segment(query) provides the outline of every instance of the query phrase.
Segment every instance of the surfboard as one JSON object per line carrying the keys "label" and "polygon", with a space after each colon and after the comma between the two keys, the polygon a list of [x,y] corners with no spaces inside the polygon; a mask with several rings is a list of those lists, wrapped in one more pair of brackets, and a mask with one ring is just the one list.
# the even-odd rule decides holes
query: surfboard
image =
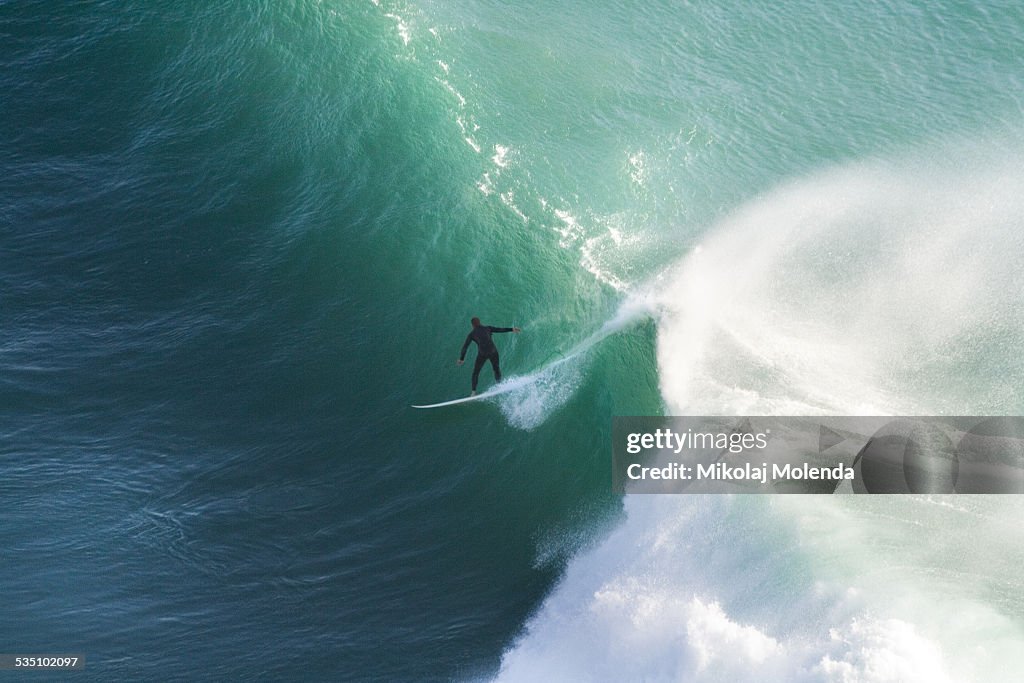
{"label": "surfboard", "polygon": [[438,403],[425,405],[412,405],[411,408],[422,409],[428,409],[437,408],[460,404],[484,399],[508,392],[515,388],[515,385],[511,383],[504,383],[495,386],[482,393],[475,395]]}

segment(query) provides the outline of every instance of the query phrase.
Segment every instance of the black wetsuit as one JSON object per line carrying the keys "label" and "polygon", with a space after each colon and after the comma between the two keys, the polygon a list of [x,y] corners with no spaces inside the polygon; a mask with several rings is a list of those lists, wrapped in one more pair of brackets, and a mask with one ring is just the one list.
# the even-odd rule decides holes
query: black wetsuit
{"label": "black wetsuit", "polygon": [[472,391],[476,390],[480,371],[483,365],[487,360],[491,362],[496,383],[501,380],[501,372],[499,366],[499,357],[497,349],[491,337],[492,333],[512,332],[514,328],[503,328],[481,325],[474,327],[465,340],[460,355],[460,361],[464,359],[470,343],[475,342],[478,348],[478,354],[475,361],[472,377]]}

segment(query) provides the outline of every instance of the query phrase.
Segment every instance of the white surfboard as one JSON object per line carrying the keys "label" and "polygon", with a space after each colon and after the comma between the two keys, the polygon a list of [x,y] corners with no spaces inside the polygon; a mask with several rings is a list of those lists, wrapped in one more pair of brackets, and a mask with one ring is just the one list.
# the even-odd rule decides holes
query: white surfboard
{"label": "white surfboard", "polygon": [[519,386],[514,383],[503,383],[495,386],[482,393],[475,395],[438,403],[425,405],[412,405],[411,408],[422,409],[427,409],[444,407],[484,399],[508,392]]}

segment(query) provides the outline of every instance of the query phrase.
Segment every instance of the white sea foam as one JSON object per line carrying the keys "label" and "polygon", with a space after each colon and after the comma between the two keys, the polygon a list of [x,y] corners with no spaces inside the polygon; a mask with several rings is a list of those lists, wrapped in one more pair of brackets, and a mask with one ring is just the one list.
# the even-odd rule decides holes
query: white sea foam
{"label": "white sea foam", "polygon": [[[628,292],[635,283],[630,277],[635,270],[630,263],[644,243],[643,235],[634,230],[622,213],[603,215],[587,215],[582,219],[569,210],[561,208],[550,209],[557,221],[552,224],[552,228],[559,236],[559,246],[564,249],[574,249],[579,251],[579,263],[582,268],[593,275],[597,281],[623,293]],[[546,210],[550,208],[547,200],[539,198],[542,208]]]}
{"label": "white sea foam", "polygon": [[475,186],[486,196],[489,196],[495,193],[494,185],[489,173],[485,172]]}
{"label": "white sea foam", "polygon": [[510,151],[509,147],[498,144],[494,146],[495,153],[492,159],[495,165],[501,168],[507,167],[508,163],[508,155]]}
{"label": "white sea foam", "polygon": [[[460,108],[464,108],[466,105],[466,99],[449,81],[435,77],[435,79],[444,86],[447,91],[455,97],[458,102]],[[461,117],[457,117],[457,123],[465,133],[466,127],[465,121]],[[444,70],[447,74],[447,69]]]}
{"label": "white sea foam", "polygon": [[[626,500],[627,520],[599,545],[575,557],[560,585],[529,624],[527,633],[504,657],[498,681],[570,680],[575,681],[703,681],[919,683],[1008,680],[998,672],[1024,672],[1021,626],[978,598],[984,588],[948,585],[925,566],[908,564],[903,545],[889,546],[890,539],[875,537],[875,522],[854,501],[815,497],[809,500],[694,496],[635,497]],[[991,561],[1000,551],[988,536],[974,542],[972,549]],[[869,509],[889,523],[904,512],[897,501],[891,510]]]}
{"label": "white sea foam", "polygon": [[520,209],[516,203],[515,193],[513,190],[509,190],[499,195],[502,203],[514,213],[525,223],[529,222],[528,216]]}
{"label": "white sea foam", "polygon": [[580,250],[581,254],[580,265],[589,272],[599,281],[621,292],[627,291],[628,286],[626,282],[614,274],[612,270],[604,266],[603,257],[605,251],[606,237],[611,237],[614,244],[614,238],[612,232],[608,235],[602,235],[586,239]]}
{"label": "white sea foam", "polygon": [[629,175],[634,184],[642,187],[646,184],[649,174],[644,151],[639,151],[630,155],[628,159],[630,168]]}
{"label": "white sea foam", "polygon": [[401,16],[393,13],[386,13],[385,16],[395,21],[400,36],[403,42],[403,44],[408,45],[411,39],[410,27]]}
{"label": "white sea foam", "polygon": [[563,209],[555,209],[554,213],[561,223],[561,225],[556,225],[555,229],[561,237],[560,244],[563,248],[567,247],[573,242],[581,237],[583,233],[583,229],[576,217],[568,211]]}
{"label": "white sea foam", "polygon": [[[1016,568],[1024,559],[1024,531],[1015,522],[1024,510],[1018,499],[907,497],[829,497],[631,496],[625,500],[625,521],[601,543],[573,558],[563,579],[503,658],[498,680],[927,682],[1016,680],[1024,677],[1024,610]],[[899,413],[903,412],[1020,413],[1024,400],[1020,262],[1024,261],[1024,164],[1002,152],[971,160],[959,149],[959,169],[922,172],[927,164],[859,164],[798,181],[750,202],[709,232],[704,241],[652,287],[658,309],[660,386],[670,412],[700,414]]]}

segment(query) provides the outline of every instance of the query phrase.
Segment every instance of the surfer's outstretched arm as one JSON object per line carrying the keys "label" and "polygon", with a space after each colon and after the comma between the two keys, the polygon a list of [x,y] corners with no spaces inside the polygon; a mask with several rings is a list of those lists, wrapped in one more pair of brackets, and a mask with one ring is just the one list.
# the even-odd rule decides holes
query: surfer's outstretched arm
{"label": "surfer's outstretched arm", "polygon": [[495,327],[489,327],[490,331],[493,333],[503,333],[510,332],[519,333],[521,328],[515,327],[503,328]]}
{"label": "surfer's outstretched arm", "polygon": [[472,333],[468,334],[460,352],[460,356],[457,362],[458,365],[463,365],[464,361],[468,348],[472,340]]}

